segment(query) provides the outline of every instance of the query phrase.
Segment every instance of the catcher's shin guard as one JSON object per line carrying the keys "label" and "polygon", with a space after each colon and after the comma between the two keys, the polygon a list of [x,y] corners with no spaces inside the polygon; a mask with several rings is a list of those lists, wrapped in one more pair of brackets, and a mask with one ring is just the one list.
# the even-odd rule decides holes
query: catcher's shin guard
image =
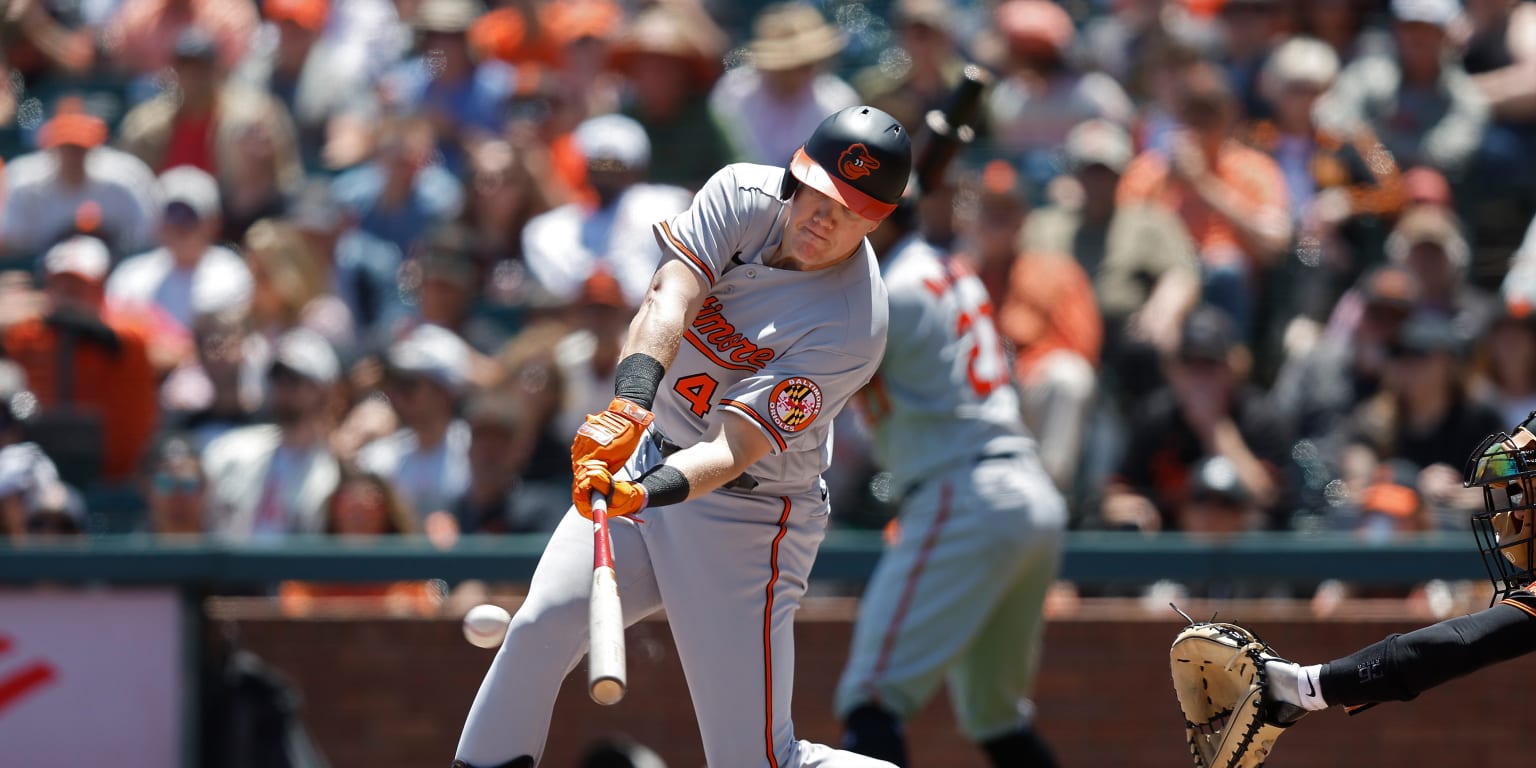
{"label": "catcher's shin guard", "polygon": [[[496,766],[488,766],[484,768],[534,768],[535,764],[533,757],[525,755]],[[451,768],[478,768],[460,760],[455,760],[452,764]]]}

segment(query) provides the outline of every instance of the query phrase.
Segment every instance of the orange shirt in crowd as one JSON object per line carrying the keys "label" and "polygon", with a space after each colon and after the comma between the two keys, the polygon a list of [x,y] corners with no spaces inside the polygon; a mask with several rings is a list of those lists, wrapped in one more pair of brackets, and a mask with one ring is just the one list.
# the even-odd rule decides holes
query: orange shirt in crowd
{"label": "orange shirt in crowd", "polygon": [[[145,334],[133,324],[114,320],[107,325],[117,336],[117,350],[100,341],[78,336],[72,362],[71,400],[79,410],[100,414],[103,433],[103,480],[115,482],[130,480],[139,468],[140,459],[156,428],[158,417],[155,374],[149,359]],[[7,355],[24,369],[28,385],[44,411],[59,405],[64,391],[60,381],[59,350],[60,334],[41,317],[20,323],[7,330],[0,341]]]}
{"label": "orange shirt in crowd", "polygon": [[1052,254],[1026,254],[1014,261],[1006,292],[997,311],[999,332],[1016,346],[1015,370],[1018,380],[1025,381],[1037,362],[1052,352],[1063,349],[1075,352],[1096,368],[1100,360],[1103,337],[1103,322],[1097,306],[1091,279],[1072,257]]}
{"label": "orange shirt in crowd", "polygon": [[[1251,264],[1257,261],[1254,254],[1247,253],[1232,224],[1203,202],[1187,184],[1171,176],[1168,159],[1160,152],[1148,151],[1136,157],[1127,168],[1119,183],[1116,198],[1119,206],[1149,203],[1163,205],[1180,217],[1196,244],[1202,259],[1209,264],[1229,264],[1233,254],[1244,253]],[[1267,209],[1288,211],[1286,185],[1282,171],[1271,157],[1234,141],[1226,141],[1212,166],[1211,173],[1234,190],[1247,212],[1254,215]]]}

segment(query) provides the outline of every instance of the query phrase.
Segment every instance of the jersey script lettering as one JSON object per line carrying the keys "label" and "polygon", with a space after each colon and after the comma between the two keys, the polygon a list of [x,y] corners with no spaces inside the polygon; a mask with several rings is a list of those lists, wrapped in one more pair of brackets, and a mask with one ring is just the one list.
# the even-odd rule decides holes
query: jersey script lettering
{"label": "jersey script lettering", "polygon": [[709,296],[693,320],[691,334],[733,362],[754,371],[760,371],[776,357],[772,349],[758,346],[743,335],[725,318],[722,305],[716,297]]}

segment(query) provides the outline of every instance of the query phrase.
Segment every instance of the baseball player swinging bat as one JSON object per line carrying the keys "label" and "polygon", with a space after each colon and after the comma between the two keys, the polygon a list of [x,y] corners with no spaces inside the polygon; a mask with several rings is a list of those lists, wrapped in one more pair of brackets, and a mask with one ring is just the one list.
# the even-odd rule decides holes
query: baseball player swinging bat
{"label": "baseball player swinging bat", "polygon": [[614,565],[607,513],[607,500],[601,493],[593,492],[591,496],[594,552],[592,583],[589,606],[589,694],[594,701],[602,705],[614,705],[623,698],[627,687],[626,659],[624,627]]}

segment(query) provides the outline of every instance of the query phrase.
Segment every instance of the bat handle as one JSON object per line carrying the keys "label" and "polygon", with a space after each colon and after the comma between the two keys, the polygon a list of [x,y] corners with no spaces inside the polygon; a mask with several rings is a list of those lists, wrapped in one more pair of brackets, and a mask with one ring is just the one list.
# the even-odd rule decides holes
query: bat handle
{"label": "bat handle", "polygon": [[590,496],[594,538],[594,558],[593,579],[589,610],[589,694],[598,704],[611,705],[622,699],[627,687],[626,655],[621,605],[617,587],[607,515],[607,498],[594,490]]}

